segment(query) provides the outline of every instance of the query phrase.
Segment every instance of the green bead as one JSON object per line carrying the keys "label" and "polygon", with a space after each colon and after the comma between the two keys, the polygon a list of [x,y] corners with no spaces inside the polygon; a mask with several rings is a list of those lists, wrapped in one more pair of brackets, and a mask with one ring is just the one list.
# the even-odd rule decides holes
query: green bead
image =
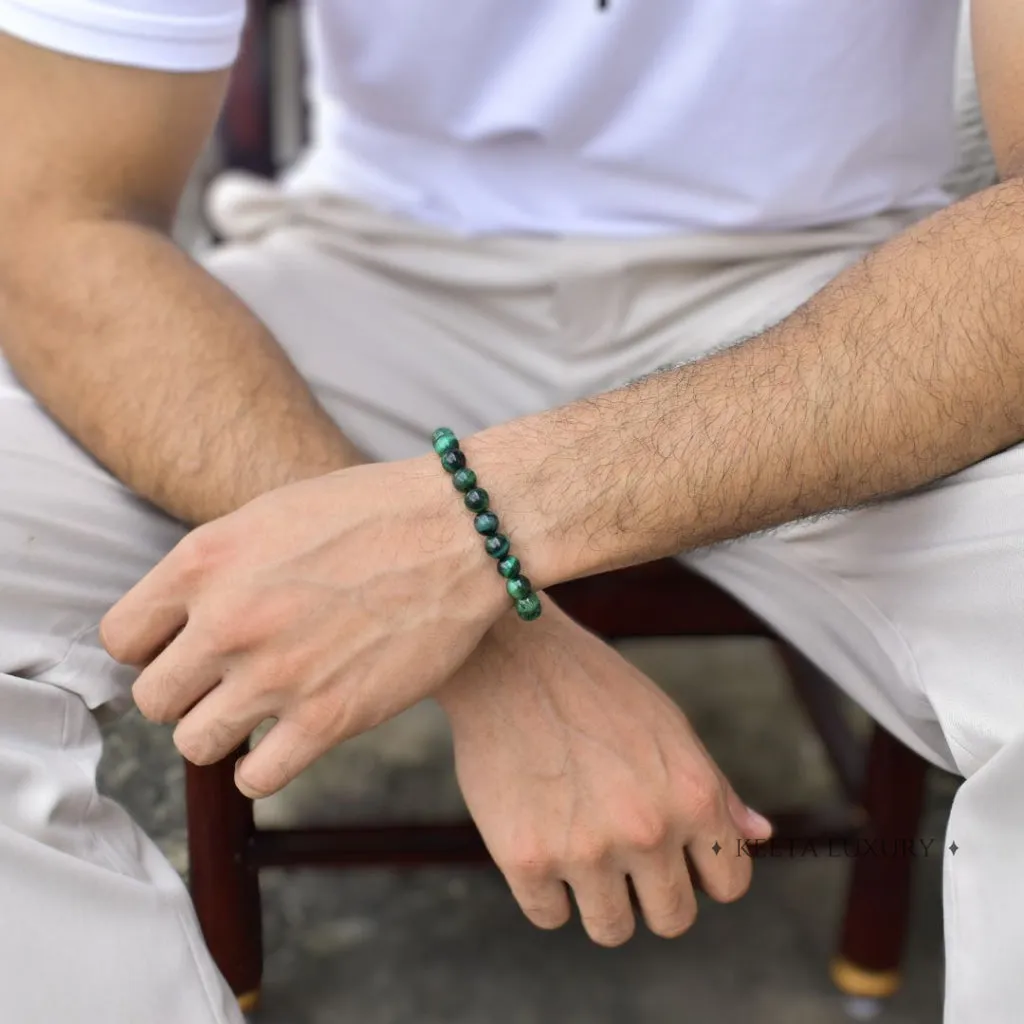
{"label": "green bead", "polygon": [[485,543],[485,549],[487,554],[491,557],[497,559],[501,559],[505,557],[509,551],[510,543],[509,538],[502,534],[495,534],[486,538]]}
{"label": "green bead", "polygon": [[434,450],[439,456],[443,456],[449,452],[454,451],[459,449],[459,440],[453,435],[447,435],[438,439],[434,444]]}
{"label": "green bead", "polygon": [[473,488],[465,494],[464,502],[467,508],[472,512],[481,513],[487,511],[489,504],[489,496],[487,491],[481,488]]}
{"label": "green bead", "polygon": [[515,601],[515,608],[518,615],[523,621],[532,621],[536,619],[540,616],[542,609],[540,599],[536,593],[530,593],[529,595]]}
{"label": "green bead", "polygon": [[468,468],[463,468],[455,471],[451,478],[454,486],[457,491],[465,493],[475,487],[477,480],[475,472]]}
{"label": "green bead", "polygon": [[477,532],[488,537],[495,534],[499,527],[499,520],[496,514],[489,511],[485,511],[475,516],[474,521],[474,526]]}
{"label": "green bead", "polygon": [[497,569],[500,575],[507,579],[511,579],[519,574],[521,566],[519,559],[514,556],[509,556],[498,562]]}
{"label": "green bead", "polygon": [[466,466],[466,459],[464,454],[459,448],[455,447],[448,450],[441,456],[441,466],[448,472],[453,474]]}
{"label": "green bead", "polygon": [[453,431],[449,428],[445,427],[441,427],[434,431],[432,438],[432,445],[436,453],[440,456],[453,448],[458,447],[459,442]]}
{"label": "green bead", "polygon": [[506,587],[508,593],[510,597],[517,601],[528,597],[532,592],[532,586],[529,579],[525,576],[517,575],[507,580]]}

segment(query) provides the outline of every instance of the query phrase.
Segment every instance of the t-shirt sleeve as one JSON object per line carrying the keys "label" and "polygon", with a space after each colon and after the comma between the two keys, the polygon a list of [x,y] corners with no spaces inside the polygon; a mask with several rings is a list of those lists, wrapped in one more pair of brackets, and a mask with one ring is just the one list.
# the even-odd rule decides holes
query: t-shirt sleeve
{"label": "t-shirt sleeve", "polygon": [[193,72],[212,70],[229,66],[237,56],[245,14],[245,0],[0,0],[0,31],[52,50],[99,61],[159,70]]}

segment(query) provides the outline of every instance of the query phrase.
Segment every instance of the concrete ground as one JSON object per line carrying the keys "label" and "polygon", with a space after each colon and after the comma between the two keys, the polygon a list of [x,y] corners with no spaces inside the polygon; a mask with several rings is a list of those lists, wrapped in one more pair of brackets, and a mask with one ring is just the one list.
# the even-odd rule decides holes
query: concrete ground
{"label": "concrete ground", "polygon": [[[850,861],[806,858],[757,863],[752,891],[729,907],[705,903],[693,932],[671,943],[641,933],[621,950],[605,951],[590,944],[576,922],[557,933],[536,932],[522,917],[497,873],[490,869],[267,872],[263,878],[267,948],[264,1003],[253,1024],[613,1024],[703,1022],[785,1024],[836,1024],[850,1019],[825,974],[835,944]],[[678,698],[742,797],[759,809],[777,810],[828,795],[833,784],[818,743],[800,715],[768,646],[758,641],[690,641],[631,644],[625,651]],[[443,717],[433,704],[425,704],[387,725],[336,750],[282,795],[258,808],[264,824],[323,823],[356,817],[405,818],[450,817],[461,808]],[[183,873],[186,865],[181,763],[175,756],[167,731],[133,716],[111,729],[103,776],[106,789],[125,802]],[[913,918],[903,989],[876,1019],[885,1024],[933,1024],[941,1019],[941,864],[938,853],[918,861]],[[935,773],[922,835],[942,839],[954,781]]]}

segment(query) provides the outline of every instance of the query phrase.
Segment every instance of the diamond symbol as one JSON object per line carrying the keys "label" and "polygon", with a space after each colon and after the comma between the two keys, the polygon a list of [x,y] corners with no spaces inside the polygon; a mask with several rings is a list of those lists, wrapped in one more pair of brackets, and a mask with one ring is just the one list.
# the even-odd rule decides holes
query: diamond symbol
{"label": "diamond symbol", "polygon": [[722,848],[716,839],[715,843],[712,847],[712,849],[717,857],[718,853],[719,854]]}
{"label": "diamond symbol", "polygon": [[951,854],[955,856],[955,855],[959,848],[954,840],[948,848]]}

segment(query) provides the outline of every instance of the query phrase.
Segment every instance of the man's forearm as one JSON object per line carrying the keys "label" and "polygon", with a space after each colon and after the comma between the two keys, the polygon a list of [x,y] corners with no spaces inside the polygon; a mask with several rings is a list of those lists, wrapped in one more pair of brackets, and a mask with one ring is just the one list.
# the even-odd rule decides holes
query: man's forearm
{"label": "man's forearm", "polygon": [[25,228],[0,263],[0,347],[20,378],[68,432],[135,491],[185,522],[198,523],[226,514],[262,492],[295,480],[338,469],[361,459],[317,403],[295,369],[259,320],[234,296],[157,231],[129,222],[93,220],[37,223]]}
{"label": "man's forearm", "polygon": [[1013,179],[930,218],[887,244],[844,273],[779,325],[729,350],[599,397],[484,432],[467,442],[467,451],[516,535],[528,569],[538,585],[664,556],[814,514],[905,492],[973,463],[1024,438],[1024,183]]}

